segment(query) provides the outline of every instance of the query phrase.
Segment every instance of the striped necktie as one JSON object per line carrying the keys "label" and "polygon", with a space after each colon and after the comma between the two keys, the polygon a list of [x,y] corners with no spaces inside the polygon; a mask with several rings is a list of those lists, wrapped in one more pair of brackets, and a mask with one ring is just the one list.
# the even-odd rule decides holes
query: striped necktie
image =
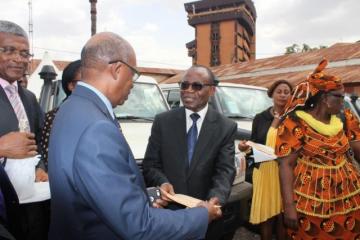
{"label": "striped necktie", "polygon": [[12,85],[9,85],[5,87],[5,89],[9,96],[9,100],[17,117],[19,124],[19,131],[24,132],[30,132],[30,127],[27,115],[26,114],[25,110],[20,98],[19,94],[18,94],[16,86]]}

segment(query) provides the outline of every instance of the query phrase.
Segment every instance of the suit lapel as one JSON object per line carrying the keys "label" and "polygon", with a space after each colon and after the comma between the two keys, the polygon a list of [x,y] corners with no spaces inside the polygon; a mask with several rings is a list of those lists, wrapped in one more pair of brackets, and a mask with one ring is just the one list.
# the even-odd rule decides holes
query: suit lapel
{"label": "suit lapel", "polygon": [[176,146],[173,147],[176,148],[180,148],[179,151],[180,155],[175,158],[174,161],[179,161],[181,166],[183,166],[184,175],[185,177],[187,170],[188,172],[188,167],[187,146],[187,138],[186,125],[186,121],[185,108],[181,107],[176,113],[175,118],[173,124],[173,126],[179,126],[172,128],[173,134],[173,139],[177,139],[178,140],[173,142]]}
{"label": "suit lapel", "polygon": [[[17,117],[7,96],[4,89],[0,86],[0,104],[1,114],[4,114],[9,122],[16,124],[16,125],[18,128],[18,123]],[[12,129],[12,131],[14,131],[18,130],[17,128],[16,129]]]}
{"label": "suit lapel", "polygon": [[216,120],[217,120],[216,116],[213,111],[209,108],[202,125],[198,139],[196,143],[193,155],[193,158],[191,162],[189,171],[187,176],[190,177],[196,166],[202,159],[206,158],[205,156],[207,152],[207,148],[211,147],[210,144],[213,140],[215,136],[214,135],[216,128]]}
{"label": "suit lapel", "polygon": [[18,91],[20,98],[25,110],[29,123],[30,128],[31,128],[31,132],[34,132],[35,130],[36,129],[32,129],[34,125],[34,120],[33,115],[32,115],[34,111],[32,111],[32,109],[31,104],[29,99],[27,99],[25,94],[24,91],[20,85],[18,85]]}

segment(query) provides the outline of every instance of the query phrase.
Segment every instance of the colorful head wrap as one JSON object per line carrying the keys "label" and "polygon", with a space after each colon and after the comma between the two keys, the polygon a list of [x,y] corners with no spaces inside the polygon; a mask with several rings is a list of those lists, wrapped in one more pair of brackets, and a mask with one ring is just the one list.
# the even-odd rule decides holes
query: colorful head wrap
{"label": "colorful head wrap", "polygon": [[323,59],[314,71],[314,72],[309,75],[306,80],[300,83],[295,87],[291,97],[289,99],[285,107],[285,111],[284,116],[292,111],[296,108],[300,106],[304,106],[306,102],[309,98],[314,96],[320,91],[328,92],[334,90],[342,89],[343,85],[340,78],[336,76],[325,74],[323,71],[329,62],[325,59]]}

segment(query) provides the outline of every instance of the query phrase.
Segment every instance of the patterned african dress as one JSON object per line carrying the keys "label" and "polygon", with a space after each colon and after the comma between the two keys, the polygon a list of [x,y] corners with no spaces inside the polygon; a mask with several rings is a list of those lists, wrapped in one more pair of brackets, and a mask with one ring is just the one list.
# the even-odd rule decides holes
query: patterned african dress
{"label": "patterned african dress", "polygon": [[60,109],[58,108],[54,108],[54,109],[46,113],[45,118],[44,126],[43,127],[41,136],[40,140],[40,144],[41,150],[42,159],[44,159],[45,165],[47,169],[48,165],[48,150],[49,142],[50,132],[52,128],[53,121],[57,112]]}
{"label": "patterned african dress", "polygon": [[[298,155],[297,163],[294,169],[294,192],[293,196],[298,214],[299,227],[299,231],[288,230],[290,239],[330,239],[345,240],[360,239],[360,175],[353,165],[352,161],[347,153],[350,148],[349,141],[356,141],[360,140],[360,134],[359,123],[349,110],[345,110],[345,128],[340,127],[336,133],[331,136],[321,134],[312,126],[302,118],[295,120],[287,117],[279,127],[275,151],[278,156],[282,157],[297,151]],[[343,129],[347,129],[345,133]]]}

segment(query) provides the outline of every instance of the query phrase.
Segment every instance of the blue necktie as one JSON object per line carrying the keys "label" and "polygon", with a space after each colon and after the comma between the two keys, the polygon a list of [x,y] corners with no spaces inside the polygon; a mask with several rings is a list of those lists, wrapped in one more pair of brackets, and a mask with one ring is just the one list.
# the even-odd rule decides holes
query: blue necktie
{"label": "blue necktie", "polygon": [[197,139],[198,133],[196,121],[201,117],[196,113],[192,113],[190,116],[193,122],[192,125],[187,134],[188,151],[188,155],[189,167],[191,162],[195,146]]}

